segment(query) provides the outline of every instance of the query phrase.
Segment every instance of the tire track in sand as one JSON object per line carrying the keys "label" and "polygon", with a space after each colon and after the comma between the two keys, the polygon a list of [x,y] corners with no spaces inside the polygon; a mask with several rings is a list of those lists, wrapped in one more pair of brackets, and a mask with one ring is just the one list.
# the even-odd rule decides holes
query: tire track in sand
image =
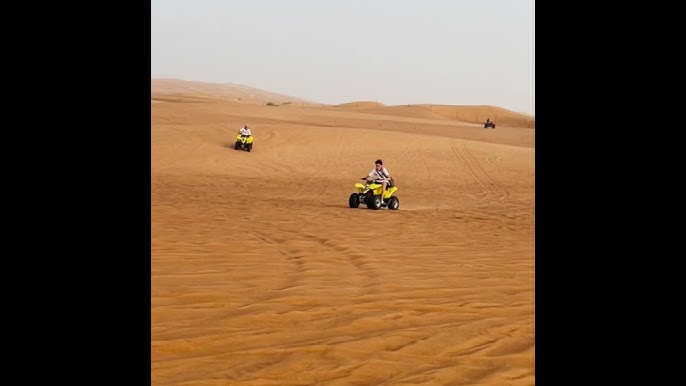
{"label": "tire track in sand", "polygon": [[474,170],[478,172],[478,174],[482,176],[483,181],[487,181],[490,191],[499,195],[498,199],[502,200],[510,195],[510,192],[499,184],[486,172],[478,161],[474,156],[468,149],[464,141],[461,145],[464,151],[464,153],[471,161],[472,165],[474,165]]}
{"label": "tire track in sand", "polygon": [[508,191],[498,184],[490,177],[480,165],[471,152],[467,148],[465,143],[461,141],[462,142],[458,145],[456,140],[452,140],[450,143],[452,156],[455,161],[464,165],[466,169],[475,181],[482,187],[483,191],[487,196],[496,195],[498,200],[502,200],[511,194]]}
{"label": "tire track in sand", "polygon": [[396,162],[398,164],[405,159],[409,161],[408,163],[415,166],[420,165],[424,168],[425,172],[424,174],[428,180],[432,178],[432,173],[431,168],[428,167],[428,163],[424,155],[424,152],[415,147],[416,144],[413,142],[401,148],[402,150],[397,159]]}
{"label": "tire track in sand", "polygon": [[[263,233],[251,232],[254,236],[268,244],[274,246],[281,256],[291,263],[294,268],[288,273],[284,273],[285,281],[274,291],[282,291],[302,284],[307,281],[308,265],[321,263],[309,259],[315,255],[314,251],[309,253],[304,246],[305,251],[293,251],[283,244],[288,241],[304,241],[315,244],[315,249],[322,247],[328,250],[341,259],[332,259],[331,262],[343,262],[353,267],[359,274],[352,277],[360,279],[358,285],[363,295],[379,293],[379,273],[370,266],[368,254],[362,253],[351,248],[337,244],[330,239],[316,235],[291,232],[293,236],[276,238]],[[332,268],[325,273],[336,276],[336,272]],[[270,296],[265,296],[262,300],[266,300]]]}
{"label": "tire track in sand", "polygon": [[[288,261],[292,263],[293,269],[290,273],[284,273],[283,277],[287,278],[286,279],[281,286],[276,289],[276,291],[281,291],[296,286],[298,283],[298,275],[305,270],[305,263],[301,259],[301,257],[295,256],[280,246],[285,240],[279,240],[257,232],[251,232],[254,236],[268,244],[274,246],[279,253]],[[260,300],[265,300],[271,297],[269,296],[262,296]]]}
{"label": "tire track in sand", "polygon": [[379,278],[379,273],[372,267],[370,265],[368,254],[362,253],[350,247],[342,246],[327,238],[309,234],[304,234],[303,236],[308,239],[315,241],[320,245],[338,254],[342,254],[346,261],[353,266],[356,270],[360,272],[363,279],[361,284],[366,290],[363,294],[375,294],[380,292],[379,287],[380,283]]}

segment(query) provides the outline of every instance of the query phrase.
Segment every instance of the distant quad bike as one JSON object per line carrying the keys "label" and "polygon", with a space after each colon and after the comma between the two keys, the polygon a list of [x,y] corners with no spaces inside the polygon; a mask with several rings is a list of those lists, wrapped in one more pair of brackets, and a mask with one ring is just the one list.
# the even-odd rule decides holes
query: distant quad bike
{"label": "distant quad bike", "polygon": [[484,123],[484,128],[490,128],[495,129],[496,125],[493,121],[488,121]]}
{"label": "distant quad bike", "polygon": [[[369,209],[377,210],[382,207],[386,207],[390,210],[397,210],[399,206],[399,199],[394,195],[398,189],[394,184],[388,185],[384,197],[384,201],[382,202],[381,194],[383,185],[368,181],[365,184],[357,182],[354,186],[357,192],[352,193],[349,198],[349,204],[350,208],[358,208],[360,204],[364,204]],[[366,180],[366,178],[361,179]]]}
{"label": "distant quad bike", "polygon": [[234,147],[235,150],[247,150],[245,151],[251,152],[251,151],[253,147],[253,143],[254,139],[252,135],[246,136],[244,136],[240,134],[239,133],[236,137],[236,141]]}

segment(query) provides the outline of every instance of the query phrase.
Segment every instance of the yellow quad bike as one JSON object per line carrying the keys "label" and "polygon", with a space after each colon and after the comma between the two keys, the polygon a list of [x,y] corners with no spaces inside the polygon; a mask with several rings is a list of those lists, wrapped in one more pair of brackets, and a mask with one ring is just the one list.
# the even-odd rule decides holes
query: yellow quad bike
{"label": "yellow quad bike", "polygon": [[367,183],[357,183],[354,185],[356,192],[352,193],[349,198],[349,204],[350,208],[358,208],[360,204],[364,204],[369,209],[377,210],[382,207],[386,207],[390,210],[397,210],[399,206],[399,199],[394,195],[398,189],[394,183],[388,185],[382,201],[381,193],[382,191],[382,185],[362,178]]}
{"label": "yellow quad bike", "polygon": [[251,152],[251,151],[253,147],[253,143],[254,139],[252,135],[246,136],[244,136],[240,134],[239,133],[236,137],[236,141],[234,147],[235,150],[247,150],[245,151]]}

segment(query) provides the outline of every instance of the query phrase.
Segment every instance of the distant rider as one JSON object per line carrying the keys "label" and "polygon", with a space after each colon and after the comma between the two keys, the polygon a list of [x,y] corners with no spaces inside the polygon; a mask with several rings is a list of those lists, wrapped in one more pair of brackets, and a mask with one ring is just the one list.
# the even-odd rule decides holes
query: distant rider
{"label": "distant rider", "polygon": [[252,135],[251,132],[251,131],[247,125],[245,125],[239,129],[238,133],[243,137],[247,137]]}
{"label": "distant rider", "polygon": [[367,180],[373,180],[373,182],[378,183],[382,185],[382,201],[383,201],[387,186],[393,186],[393,179],[387,169],[383,166],[383,162],[380,158],[375,161],[375,166],[370,173],[366,176],[361,178]]}

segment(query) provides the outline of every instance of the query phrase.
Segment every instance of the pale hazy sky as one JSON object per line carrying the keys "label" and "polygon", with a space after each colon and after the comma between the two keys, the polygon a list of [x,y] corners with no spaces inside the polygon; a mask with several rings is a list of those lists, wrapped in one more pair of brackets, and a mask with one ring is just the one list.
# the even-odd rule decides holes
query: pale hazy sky
{"label": "pale hazy sky", "polygon": [[492,105],[534,115],[534,0],[151,0],[151,78],[169,78],[218,83],[235,83],[327,104],[336,104],[364,100],[377,101],[387,105],[416,104]]}

